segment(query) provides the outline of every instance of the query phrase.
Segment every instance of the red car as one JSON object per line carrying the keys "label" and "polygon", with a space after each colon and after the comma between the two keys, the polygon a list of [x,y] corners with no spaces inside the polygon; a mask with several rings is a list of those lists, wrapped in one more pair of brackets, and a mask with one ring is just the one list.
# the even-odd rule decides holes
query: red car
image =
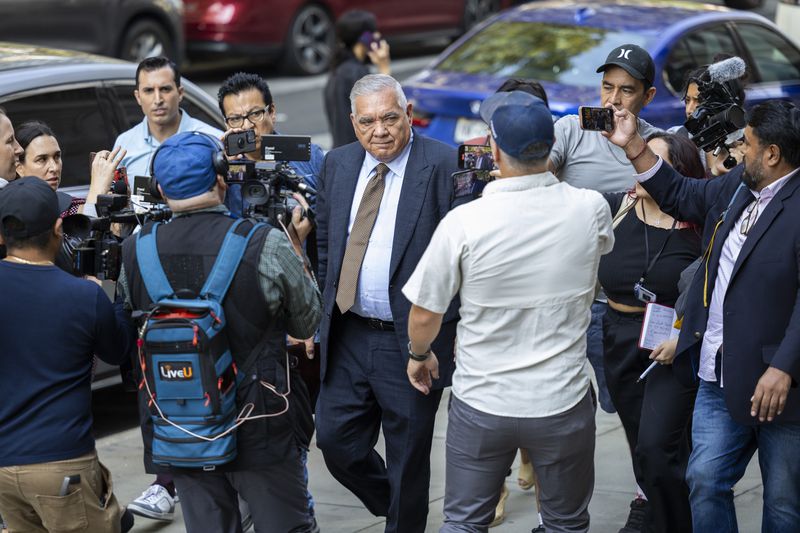
{"label": "red car", "polygon": [[417,39],[432,36],[457,36],[488,15],[511,4],[510,0],[368,0],[209,0],[185,0],[185,31],[189,56],[207,55],[254,56],[271,61],[279,60],[288,71],[303,74],[318,74],[327,70],[334,48],[334,20],[345,11],[356,8],[368,10],[376,15],[381,32],[392,42],[413,38]]}

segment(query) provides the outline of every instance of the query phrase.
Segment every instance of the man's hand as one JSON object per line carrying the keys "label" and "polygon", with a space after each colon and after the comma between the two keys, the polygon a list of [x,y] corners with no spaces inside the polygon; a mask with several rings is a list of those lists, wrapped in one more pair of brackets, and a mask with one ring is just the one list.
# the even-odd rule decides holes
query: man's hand
{"label": "man's hand", "polygon": [[313,224],[309,217],[303,214],[309,207],[307,200],[301,195],[297,193],[293,193],[294,198],[301,205],[295,207],[292,213],[292,222],[288,229],[294,243],[301,246],[313,229]]}
{"label": "man's hand", "polygon": [[760,422],[768,421],[769,422],[773,421],[774,417],[782,413],[785,405],[792,379],[788,373],[774,367],[769,367],[760,378],[756,386],[755,392],[751,398],[752,405],[750,413],[752,417],[758,416]]}
{"label": "man's hand", "polygon": [[307,358],[310,360],[314,359],[315,351],[315,344],[313,336],[307,339],[303,340],[288,336],[288,343],[291,345],[304,344]]}
{"label": "man's hand", "polygon": [[617,108],[610,104],[607,107],[614,109],[614,129],[610,132],[602,131],[601,134],[614,144],[626,150],[627,157],[634,157],[638,153],[628,153],[628,147],[640,150],[644,143],[644,141],[638,133],[638,124],[637,117],[624,108]]}
{"label": "man's hand", "polygon": [[668,365],[672,364],[676,354],[676,350],[678,339],[676,338],[665,341],[658,346],[651,352],[650,359],[658,362],[663,365]]}
{"label": "man's hand", "polygon": [[381,39],[377,42],[373,42],[370,49],[366,52],[373,65],[375,65],[380,73],[388,75],[391,73],[390,62],[390,49],[388,43],[383,39]]}
{"label": "man's hand", "polygon": [[407,373],[412,386],[427,396],[431,389],[433,379],[439,379],[439,370],[438,360],[432,351],[430,355],[425,361],[417,361],[409,359],[407,367]]}

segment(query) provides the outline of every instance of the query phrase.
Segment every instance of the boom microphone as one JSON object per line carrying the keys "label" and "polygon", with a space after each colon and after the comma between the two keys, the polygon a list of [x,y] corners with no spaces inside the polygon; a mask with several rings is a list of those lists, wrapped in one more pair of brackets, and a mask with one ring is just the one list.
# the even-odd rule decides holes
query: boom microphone
{"label": "boom microphone", "polygon": [[746,64],[740,57],[732,57],[731,58],[709,65],[707,71],[710,83],[723,83],[729,81],[738,79],[745,75],[746,71]]}

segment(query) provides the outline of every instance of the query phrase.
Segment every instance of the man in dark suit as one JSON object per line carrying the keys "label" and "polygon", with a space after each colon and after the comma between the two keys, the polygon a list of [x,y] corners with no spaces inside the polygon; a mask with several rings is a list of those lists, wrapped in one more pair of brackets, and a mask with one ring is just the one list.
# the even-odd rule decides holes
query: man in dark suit
{"label": "man in dark suit", "polygon": [[[361,500],[372,514],[387,517],[386,532],[423,532],[426,524],[433,424],[444,385],[448,385],[452,371],[457,306],[451,305],[444,317],[444,325],[432,348],[444,355],[446,362],[430,396],[423,395],[411,386],[405,373],[408,356],[408,315],[411,304],[400,291],[419,261],[437,225],[451,208],[452,174],[458,169],[455,149],[421,136],[411,130],[412,105],[408,104],[399,84],[390,76],[378,74],[362,77],[351,90],[352,122],[359,141],[334,150],[326,156],[320,178],[318,209],[319,282],[324,291],[324,311],[320,331],[322,384],[316,412],[318,443],[331,474]],[[374,449],[381,427],[386,441],[386,462]]]}
{"label": "man in dark suit", "polygon": [[763,531],[800,532],[800,393],[796,387],[800,379],[800,172],[800,110],[789,102],[771,101],[753,108],[744,131],[744,163],[727,174],[711,180],[687,180],[655,156],[637,133],[634,118],[626,111],[616,111],[616,128],[610,139],[623,148],[638,173],[637,178],[664,211],[678,219],[704,225],[705,260],[692,281],[674,362],[677,376],[700,381],[694,412],[693,447],[687,472],[694,531],[737,531],[732,488],[740,478],[757,448],[764,487]]}

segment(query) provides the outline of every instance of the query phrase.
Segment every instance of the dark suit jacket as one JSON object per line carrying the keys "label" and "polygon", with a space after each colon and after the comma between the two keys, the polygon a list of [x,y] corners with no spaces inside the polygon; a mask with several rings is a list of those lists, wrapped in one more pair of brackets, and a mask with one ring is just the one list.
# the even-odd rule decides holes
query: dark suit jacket
{"label": "dark suit jacket", "polygon": [[[722,377],[728,411],[737,422],[749,425],[758,424],[758,419],[750,416],[751,398],[760,377],[770,365],[791,374],[793,382],[783,414],[775,421],[800,422],[800,392],[797,388],[800,374],[800,230],[800,172],[796,172],[784,185],[759,216],[748,236],[734,266],[723,305],[723,340]],[[724,210],[730,207],[716,234],[708,263],[707,302],[710,306],[722,248],[729,233],[754,196],[744,186],[736,194],[744,167],[740,165],[727,174],[710,180],[683,178],[665,163],[656,175],[642,184],[664,211],[681,220],[703,225],[705,251]],[[691,283],[674,365],[677,374],[682,381],[697,380],[701,345],[708,318],[708,308],[704,303],[705,263],[698,270]]]}
{"label": "dark suit jacket", "polygon": [[[457,151],[441,142],[426,138],[415,132],[412,146],[403,180],[395,225],[392,256],[390,260],[389,298],[395,325],[400,357],[407,361],[408,319],[411,303],[400,291],[415,269],[439,222],[451,208],[452,179],[451,174],[457,170]],[[366,152],[358,142],[330,151],[326,156],[320,178],[320,193],[317,200],[317,228],[319,259],[318,279],[323,292],[323,315],[320,327],[321,364],[321,377],[325,379],[332,316],[335,309],[335,297],[348,235],[348,222],[359,172]],[[457,316],[457,305],[455,300],[445,314],[441,332],[432,345],[440,363],[440,379],[434,383],[434,388],[449,386],[453,365],[453,348]]]}

